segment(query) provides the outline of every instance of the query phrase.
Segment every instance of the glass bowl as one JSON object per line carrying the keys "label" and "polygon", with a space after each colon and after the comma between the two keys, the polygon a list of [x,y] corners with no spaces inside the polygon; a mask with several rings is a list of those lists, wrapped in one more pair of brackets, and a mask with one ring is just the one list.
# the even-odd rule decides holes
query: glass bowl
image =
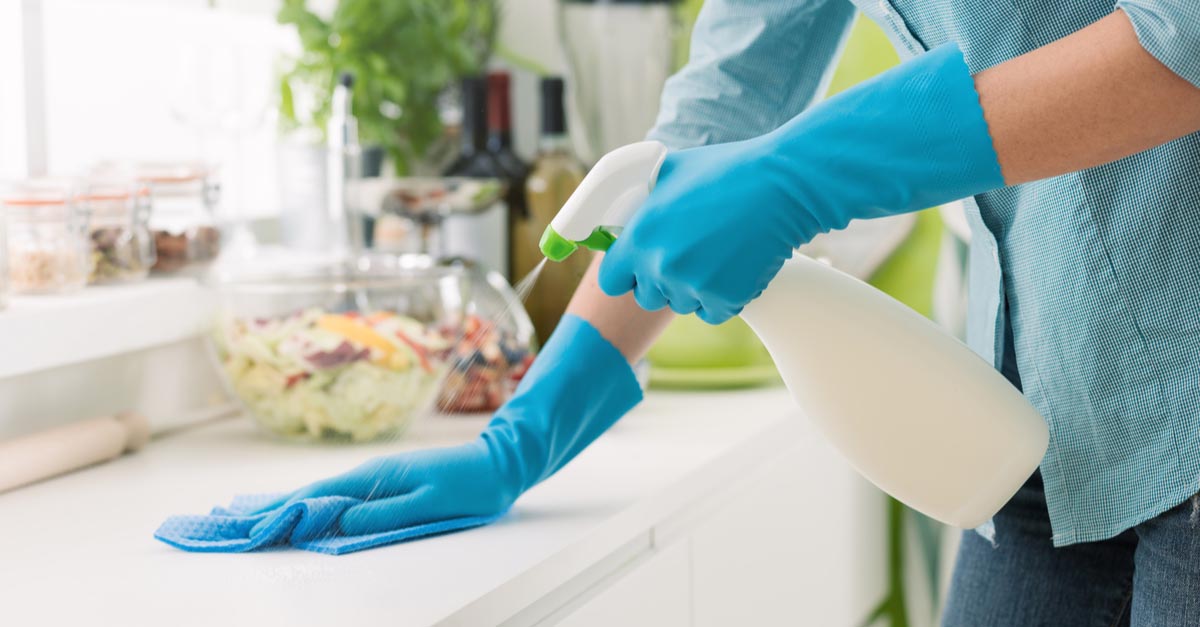
{"label": "glass bowl", "polygon": [[454,347],[450,368],[439,392],[437,406],[443,413],[484,413],[494,411],[509,399],[532,363],[537,349],[533,325],[519,295],[498,272],[488,270],[480,264],[459,257],[440,261],[445,265],[463,268],[469,293],[463,337]]}
{"label": "glass bowl", "polygon": [[462,339],[465,317],[465,285],[463,269],[439,265],[420,255],[393,257],[366,257],[353,261],[318,263],[256,263],[256,271],[218,276],[221,315],[215,334],[216,355],[229,388],[263,428],[286,438],[325,442],[360,442],[396,437],[433,404],[452,357],[452,350]]}

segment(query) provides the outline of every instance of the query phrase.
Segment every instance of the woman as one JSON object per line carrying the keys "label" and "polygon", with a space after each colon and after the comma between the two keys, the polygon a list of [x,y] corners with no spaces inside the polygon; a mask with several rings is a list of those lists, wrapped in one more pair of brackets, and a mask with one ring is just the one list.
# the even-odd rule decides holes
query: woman
{"label": "woman", "polygon": [[944,619],[951,626],[1078,625],[1200,625],[1200,397],[1200,59],[1200,2],[1181,0],[1020,0],[900,0],[860,3],[910,59],[900,67],[807,110],[851,20],[854,6],[841,0],[709,0],[698,19],[689,64],[667,83],[657,124],[649,135],[673,148],[653,194],[603,260],[597,260],[517,394],[471,445],[392,456],[300,490],[292,499],[333,493],[372,499],[341,516],[342,532],[355,535],[425,522],[498,516],[526,489],[556,471],[641,399],[628,364],[640,358],[675,313],[695,313],[712,324],[727,319],[761,292],[793,249],[817,234],[859,219],[906,212],[966,196],[972,228],[969,344],[1025,392],[1050,424],[1051,445],[1039,472],[995,518],[993,528],[965,534]]}

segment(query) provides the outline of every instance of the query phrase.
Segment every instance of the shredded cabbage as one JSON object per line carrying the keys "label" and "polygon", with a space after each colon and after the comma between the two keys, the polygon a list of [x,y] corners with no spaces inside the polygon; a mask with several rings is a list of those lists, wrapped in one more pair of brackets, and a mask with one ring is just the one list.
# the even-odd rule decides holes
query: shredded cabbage
{"label": "shredded cabbage", "polygon": [[235,393],[263,426],[283,436],[308,439],[364,441],[401,433],[418,413],[430,408],[445,370],[445,356],[450,344],[441,334],[408,317],[389,312],[359,313],[330,313],[314,308],[291,315],[268,319],[228,319],[219,326],[216,342],[222,365]]}

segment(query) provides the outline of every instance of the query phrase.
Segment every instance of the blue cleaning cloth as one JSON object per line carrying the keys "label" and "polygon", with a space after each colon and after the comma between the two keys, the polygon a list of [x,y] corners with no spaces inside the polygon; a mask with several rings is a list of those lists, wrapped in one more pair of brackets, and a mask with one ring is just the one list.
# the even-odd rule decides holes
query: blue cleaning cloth
{"label": "blue cleaning cloth", "polygon": [[[380,533],[353,536],[343,535],[338,528],[338,520],[347,509],[363,503],[361,499],[339,496],[317,497],[294,502],[266,513],[251,514],[283,495],[265,495],[246,495],[235,497],[228,507],[215,507],[209,515],[175,516],[165,521],[155,533],[155,538],[174,547],[191,552],[245,552],[286,545],[299,549],[328,554],[338,555],[448,532],[489,524],[504,514],[460,517],[413,525]],[[266,520],[264,526],[252,535],[251,531],[259,522]]]}

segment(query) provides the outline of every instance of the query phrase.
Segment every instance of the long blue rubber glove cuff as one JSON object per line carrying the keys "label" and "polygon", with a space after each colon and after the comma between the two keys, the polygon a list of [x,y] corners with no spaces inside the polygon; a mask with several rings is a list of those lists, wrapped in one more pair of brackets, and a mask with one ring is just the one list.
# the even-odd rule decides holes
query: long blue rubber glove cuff
{"label": "long blue rubber glove cuff", "polygon": [[973,79],[957,45],[950,42],[821,103],[764,137],[772,149],[763,156],[767,171],[777,178],[774,183],[784,189],[804,209],[802,238],[805,242],[817,234],[844,227],[853,219],[879,217],[922,209],[1004,186],[1004,181]]}
{"label": "long blue rubber glove cuff", "polygon": [[154,537],[173,546],[195,552],[245,552],[284,544],[311,551],[340,554],[490,523],[504,514],[521,493],[557,471],[642,399],[641,390],[625,358],[595,328],[577,316],[565,316],[509,402],[504,405],[477,439],[461,446],[415,451],[374,459],[346,473],[317,482],[289,494],[236,497],[230,506],[214,508],[208,515],[170,517],[157,531]]}
{"label": "long blue rubber glove cuff", "polygon": [[667,155],[652,193],[611,247],[600,266],[599,285],[609,296],[616,296],[632,290],[639,304],[648,311],[668,306],[679,314],[695,313],[709,323],[719,323],[736,314],[761,293],[796,248],[823,232],[845,227],[853,219],[878,217],[921,209],[1003,186],[1004,182],[970,72],[958,47],[948,43],[817,105],[770,133],[749,140],[680,150]]}
{"label": "long blue rubber glove cuff", "polygon": [[480,436],[481,441],[517,496],[556,472],[642,400],[642,391],[630,366],[624,356],[585,320],[568,313],[562,319],[510,400],[500,409]]}

